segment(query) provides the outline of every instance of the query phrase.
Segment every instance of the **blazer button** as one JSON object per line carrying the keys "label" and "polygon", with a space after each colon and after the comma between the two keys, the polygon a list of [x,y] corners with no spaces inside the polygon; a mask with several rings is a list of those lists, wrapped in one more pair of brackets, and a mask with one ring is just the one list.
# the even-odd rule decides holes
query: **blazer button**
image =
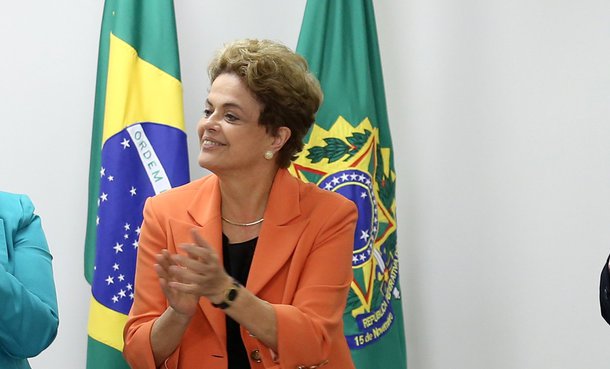
{"label": "blazer button", "polygon": [[260,353],[258,349],[256,349],[252,351],[251,350],[250,357],[253,361],[257,363],[261,363],[262,361]]}

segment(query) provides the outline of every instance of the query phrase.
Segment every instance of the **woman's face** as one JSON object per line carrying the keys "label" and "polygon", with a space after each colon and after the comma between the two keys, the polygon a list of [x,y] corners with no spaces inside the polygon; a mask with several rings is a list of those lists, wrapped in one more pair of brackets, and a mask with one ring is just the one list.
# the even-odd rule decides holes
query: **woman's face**
{"label": "woman's face", "polygon": [[267,161],[264,157],[265,151],[269,149],[274,138],[266,132],[265,127],[259,125],[259,117],[263,107],[255,98],[238,76],[224,73],[218,76],[211,86],[205,105],[204,114],[198,124],[197,130],[200,142],[199,165],[216,173],[231,170],[254,170]]}

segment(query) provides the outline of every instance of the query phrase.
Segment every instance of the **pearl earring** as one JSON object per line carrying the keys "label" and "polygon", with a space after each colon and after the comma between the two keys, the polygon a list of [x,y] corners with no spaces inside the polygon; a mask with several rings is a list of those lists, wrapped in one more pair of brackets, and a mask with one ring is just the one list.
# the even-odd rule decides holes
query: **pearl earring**
{"label": "pearl earring", "polygon": [[268,160],[271,160],[272,159],[274,155],[273,151],[269,150],[264,153],[264,158]]}

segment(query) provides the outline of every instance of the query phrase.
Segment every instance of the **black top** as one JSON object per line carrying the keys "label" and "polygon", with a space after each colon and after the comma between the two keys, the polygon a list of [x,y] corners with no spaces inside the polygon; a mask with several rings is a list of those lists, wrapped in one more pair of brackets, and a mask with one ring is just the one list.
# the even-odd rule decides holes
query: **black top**
{"label": "black top", "polygon": [[[241,243],[230,244],[228,239],[223,233],[223,262],[226,272],[241,284],[246,285],[258,237]],[[241,338],[239,324],[226,315],[227,344],[228,362],[228,369],[250,369],[249,359]]]}

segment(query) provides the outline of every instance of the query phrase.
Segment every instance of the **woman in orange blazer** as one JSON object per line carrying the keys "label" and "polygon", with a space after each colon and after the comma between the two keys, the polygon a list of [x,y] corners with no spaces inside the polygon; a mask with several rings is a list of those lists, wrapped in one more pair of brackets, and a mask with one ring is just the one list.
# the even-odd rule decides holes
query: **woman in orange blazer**
{"label": "woman in orange blazer", "polygon": [[133,369],[176,368],[192,369],[305,368],[350,369],[354,367],[343,333],[342,317],[352,277],[351,261],[357,210],[350,200],[294,178],[285,169],[303,146],[302,139],[313,123],[322,95],[318,81],[309,73],[305,60],[284,46],[269,41],[243,40],[225,46],[210,65],[209,72],[212,83],[198,130],[200,142],[199,164],[214,174],[149,199],[145,205],[136,270],[135,298],[125,329],[124,355]]}

